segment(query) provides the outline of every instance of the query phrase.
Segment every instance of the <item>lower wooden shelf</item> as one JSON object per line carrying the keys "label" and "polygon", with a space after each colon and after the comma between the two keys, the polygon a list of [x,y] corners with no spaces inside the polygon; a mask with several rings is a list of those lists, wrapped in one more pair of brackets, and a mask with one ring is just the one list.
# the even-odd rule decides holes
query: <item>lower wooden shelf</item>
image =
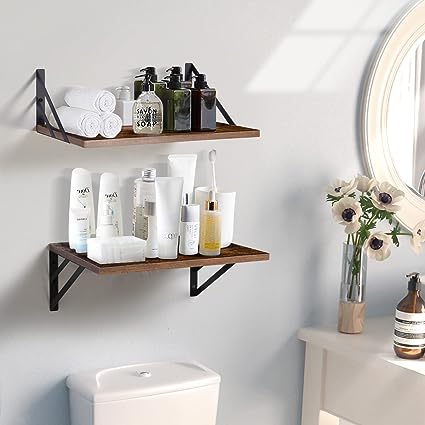
{"label": "lower wooden shelf", "polygon": [[[154,259],[148,259],[144,262],[112,264],[102,265],[88,259],[86,255],[78,254],[70,248],[67,242],[49,244],[49,284],[50,311],[57,311],[59,307],[59,302],[85,269],[100,275],[121,274],[125,273],[153,271],[171,269],[190,268],[190,296],[197,296],[233,266],[238,263],[265,261],[269,260],[269,253],[251,248],[235,244],[221,250],[220,256],[208,257],[199,255],[189,256],[179,255],[177,259],[170,260]],[[198,272],[203,266],[221,265],[222,267],[201,285],[198,284]],[[59,291],[59,275],[70,262],[79,267]],[[64,259],[59,266],[59,257]]]}

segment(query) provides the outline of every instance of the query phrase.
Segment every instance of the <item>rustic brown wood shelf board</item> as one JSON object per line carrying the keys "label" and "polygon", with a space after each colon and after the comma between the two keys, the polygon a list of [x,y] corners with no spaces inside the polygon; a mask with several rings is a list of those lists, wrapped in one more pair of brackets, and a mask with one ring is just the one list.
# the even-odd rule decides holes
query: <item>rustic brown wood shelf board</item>
{"label": "rustic brown wood shelf board", "polygon": [[214,257],[208,257],[199,255],[189,256],[179,255],[177,259],[172,260],[152,259],[148,259],[144,262],[101,265],[89,259],[84,255],[78,254],[73,250],[70,249],[68,243],[64,242],[62,243],[53,243],[49,245],[49,250],[68,260],[93,272],[101,275],[129,273],[134,272],[143,272],[161,270],[209,266],[252,262],[265,261],[269,260],[269,253],[240,245],[233,244],[226,248],[223,248],[220,256]]}
{"label": "rustic brown wood shelf board", "polygon": [[[113,139],[107,139],[99,136],[95,138],[91,139],[76,135],[66,133],[71,144],[86,148],[94,148],[120,146],[137,145],[164,143],[199,141],[245,138],[255,138],[260,136],[260,130],[236,125],[231,125],[223,123],[217,123],[217,130],[212,132],[165,133],[158,135],[146,135],[134,134],[131,127],[124,127],[117,137]],[[46,126],[38,124],[36,127],[37,132],[47,136],[51,137],[49,130]],[[60,130],[53,130],[56,138],[61,139],[62,137]]]}

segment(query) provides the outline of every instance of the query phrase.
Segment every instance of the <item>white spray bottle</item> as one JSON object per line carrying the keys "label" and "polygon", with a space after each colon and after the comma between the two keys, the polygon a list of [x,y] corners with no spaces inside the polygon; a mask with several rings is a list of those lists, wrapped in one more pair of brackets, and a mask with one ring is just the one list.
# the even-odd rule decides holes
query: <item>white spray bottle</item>
{"label": "white spray bottle", "polygon": [[112,221],[117,231],[117,236],[123,236],[122,211],[118,177],[112,173],[102,173],[100,180],[99,196],[98,209],[98,222],[100,223],[101,218],[106,208],[105,203],[112,211]]}
{"label": "white spray bottle", "polygon": [[69,218],[69,244],[71,249],[75,249],[78,237],[74,224],[74,216],[71,212],[71,210],[88,209],[89,214],[88,217],[89,222],[88,231],[88,237],[94,236],[96,227],[95,222],[95,215],[93,198],[92,181],[90,172],[82,168],[75,168],[72,172],[71,178],[70,201],[69,205],[70,211]]}

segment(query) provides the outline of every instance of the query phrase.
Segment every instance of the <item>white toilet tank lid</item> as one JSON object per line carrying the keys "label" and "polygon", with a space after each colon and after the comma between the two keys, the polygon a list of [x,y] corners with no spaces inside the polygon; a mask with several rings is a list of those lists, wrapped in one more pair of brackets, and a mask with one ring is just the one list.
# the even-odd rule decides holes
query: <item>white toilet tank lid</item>
{"label": "white toilet tank lid", "polygon": [[220,375],[196,362],[158,362],[132,365],[100,370],[94,370],[69,376],[66,381],[69,389],[78,393],[86,399],[94,403],[131,399],[202,387],[220,383]]}

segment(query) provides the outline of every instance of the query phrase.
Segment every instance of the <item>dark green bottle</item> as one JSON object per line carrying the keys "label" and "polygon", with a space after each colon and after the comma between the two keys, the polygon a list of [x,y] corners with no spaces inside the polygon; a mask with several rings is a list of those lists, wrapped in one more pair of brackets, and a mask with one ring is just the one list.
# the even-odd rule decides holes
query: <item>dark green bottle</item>
{"label": "dark green bottle", "polygon": [[158,78],[157,76],[155,67],[150,66],[141,69],[140,72],[142,73],[135,77],[134,86],[134,99],[137,100],[140,95],[142,91],[142,85],[145,80],[145,75],[150,75],[150,81],[153,83],[154,87],[155,94],[161,98],[161,90],[166,89],[166,83],[162,81],[158,82]]}
{"label": "dark green bottle", "polygon": [[191,125],[192,131],[214,131],[216,128],[216,91],[213,87],[209,89],[205,74],[200,74],[195,77],[194,88],[191,89],[192,93],[191,106]]}
{"label": "dark green bottle", "polygon": [[189,89],[182,88],[181,83],[181,76],[176,74],[172,74],[167,77],[168,81],[167,88],[163,90],[163,97],[159,96],[163,100],[164,108],[164,131],[171,132],[186,132],[191,130],[191,90]]}

